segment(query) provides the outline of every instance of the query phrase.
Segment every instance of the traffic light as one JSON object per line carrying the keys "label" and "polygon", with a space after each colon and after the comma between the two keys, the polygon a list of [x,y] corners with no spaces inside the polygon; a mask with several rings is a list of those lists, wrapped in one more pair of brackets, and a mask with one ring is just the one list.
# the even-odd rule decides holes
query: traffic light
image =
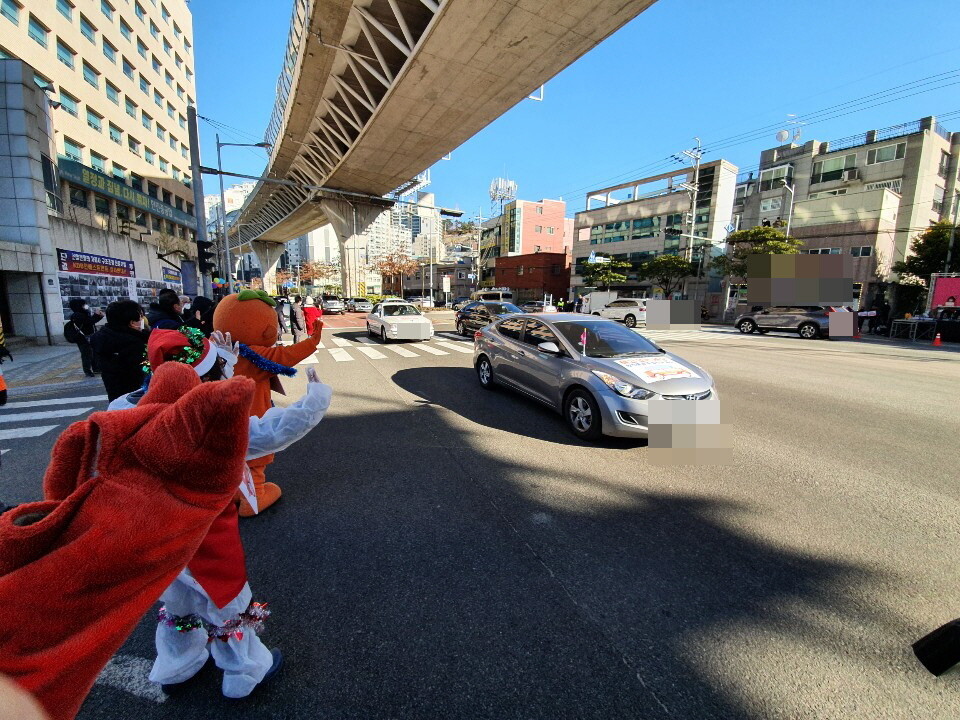
{"label": "traffic light", "polygon": [[213,245],[212,241],[203,241],[197,240],[199,268],[201,275],[209,274],[214,270],[214,266],[210,261],[216,257],[214,253],[210,251]]}

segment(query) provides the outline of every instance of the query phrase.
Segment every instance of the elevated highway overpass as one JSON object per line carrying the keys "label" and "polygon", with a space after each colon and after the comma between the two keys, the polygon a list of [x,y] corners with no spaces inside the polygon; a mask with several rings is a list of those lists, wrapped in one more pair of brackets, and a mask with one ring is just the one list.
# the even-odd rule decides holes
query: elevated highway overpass
{"label": "elevated highway overpass", "polygon": [[[239,214],[230,245],[252,243],[268,276],[273,272],[284,243],[326,223],[332,223],[343,248],[353,235],[361,235],[384,206],[381,199],[453,150],[652,4],[656,0],[295,0],[287,51],[277,89],[276,105],[264,140],[274,144],[265,176],[297,185],[260,181]],[[341,252],[344,293],[354,294],[350,254]]]}

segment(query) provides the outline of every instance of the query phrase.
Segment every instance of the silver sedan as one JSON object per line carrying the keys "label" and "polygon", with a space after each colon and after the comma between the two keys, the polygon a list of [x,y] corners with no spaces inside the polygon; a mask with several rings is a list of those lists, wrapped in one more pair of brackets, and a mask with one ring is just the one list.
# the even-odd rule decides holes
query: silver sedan
{"label": "silver sedan", "polygon": [[562,413],[574,434],[583,439],[597,439],[602,435],[643,438],[648,436],[648,402],[655,399],[718,400],[713,379],[706,371],[661,348],[648,339],[612,320],[575,313],[561,313],[548,315],[511,315],[478,331],[475,335],[474,363],[480,385],[488,389],[500,385],[523,393]]}

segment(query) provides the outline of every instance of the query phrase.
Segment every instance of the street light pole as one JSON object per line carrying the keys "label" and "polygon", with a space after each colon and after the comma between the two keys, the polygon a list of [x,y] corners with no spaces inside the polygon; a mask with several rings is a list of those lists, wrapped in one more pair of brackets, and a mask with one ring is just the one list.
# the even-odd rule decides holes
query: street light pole
{"label": "street light pole", "polygon": [[789,191],[791,196],[786,227],[786,235],[789,236],[791,227],[795,193],[794,187],[787,183],[786,177],[783,180],[784,187]]}

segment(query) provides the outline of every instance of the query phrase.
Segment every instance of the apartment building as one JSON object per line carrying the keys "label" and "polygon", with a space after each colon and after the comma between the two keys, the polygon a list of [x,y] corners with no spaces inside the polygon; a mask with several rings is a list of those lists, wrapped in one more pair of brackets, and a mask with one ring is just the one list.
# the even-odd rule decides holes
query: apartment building
{"label": "apartment building", "polygon": [[737,167],[722,159],[700,165],[697,175],[696,209],[692,234],[701,240],[682,236],[690,234],[690,216],[693,200],[689,187],[693,186],[695,171],[688,167],[594,191],[587,194],[587,208],[574,216],[573,262],[571,284],[575,294],[580,294],[586,289],[582,274],[583,268],[592,252],[632,263],[626,281],[610,288],[623,296],[652,297],[661,294],[651,281],[639,278],[638,271],[641,264],[659,255],[685,255],[691,262],[703,265],[703,280],[690,277],[680,295],[697,296],[711,305],[719,304],[720,279],[709,271],[709,258],[719,253],[731,219],[731,210],[736,187]]}
{"label": "apartment building", "polygon": [[758,169],[738,177],[733,210],[736,225],[742,229],[764,224],[790,226],[790,234],[805,241],[808,253],[851,255],[854,278],[854,301],[863,305],[873,301],[892,277],[890,265],[907,257],[911,239],[935,222],[953,219],[960,200],[960,133],[950,133],[932,115],[923,119],[867,132],[832,142],[810,141],[802,145],[788,144],[762,151]]}
{"label": "apartment building", "polygon": [[480,240],[480,287],[491,287],[496,283],[494,267],[497,258],[542,252],[568,252],[572,243],[570,219],[566,218],[566,202],[562,200],[544,199],[537,201],[518,200],[504,204],[502,215],[483,223]]}
{"label": "apartment building", "polygon": [[163,233],[179,238],[191,237],[194,227],[186,107],[196,101],[191,15],[185,0],[57,0],[24,3],[19,0],[0,0],[0,57],[20,58],[35,69],[37,83],[56,101],[54,123],[65,216],[93,226],[114,230],[129,223],[141,228],[138,232]]}

